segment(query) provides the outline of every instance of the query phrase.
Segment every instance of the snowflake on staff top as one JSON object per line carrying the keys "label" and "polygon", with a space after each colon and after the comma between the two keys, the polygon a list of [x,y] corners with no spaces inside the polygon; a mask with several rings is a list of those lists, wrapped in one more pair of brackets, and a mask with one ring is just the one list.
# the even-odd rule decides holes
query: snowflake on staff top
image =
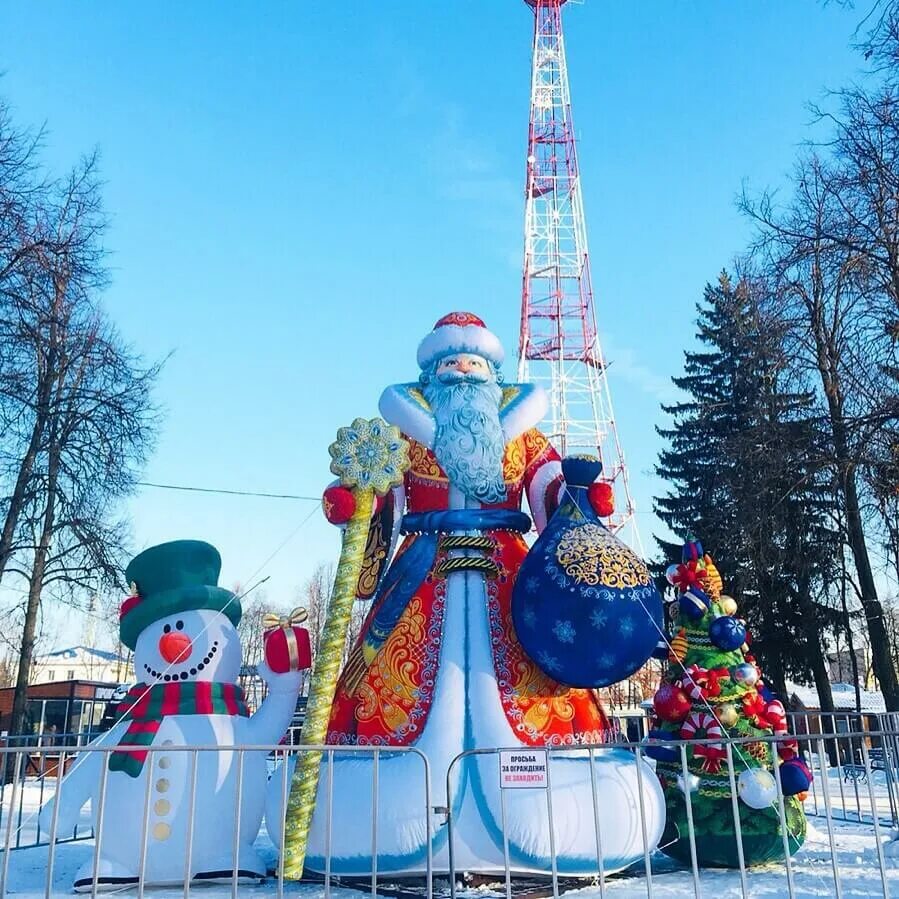
{"label": "snowflake on staff top", "polygon": [[399,429],[378,418],[367,420],[358,417],[351,426],[338,429],[336,441],[328,448],[332,459],[330,471],[339,477],[342,485],[349,488],[370,489],[383,496],[392,488],[402,482],[404,473],[409,466],[408,443],[402,437]]}

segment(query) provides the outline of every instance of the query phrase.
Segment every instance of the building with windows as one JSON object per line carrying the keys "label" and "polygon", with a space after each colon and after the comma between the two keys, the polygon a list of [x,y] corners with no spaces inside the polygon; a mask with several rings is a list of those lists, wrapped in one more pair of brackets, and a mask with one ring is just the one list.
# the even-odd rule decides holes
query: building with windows
{"label": "building with windows", "polygon": [[86,681],[116,684],[134,681],[134,675],[130,659],[117,653],[81,645],[35,656],[29,681],[30,685],[68,681]]}
{"label": "building with windows", "polygon": [[64,680],[31,685],[27,689],[27,695],[24,726],[20,732],[9,734],[15,689],[11,687],[0,689],[0,745],[9,740],[11,745],[68,746],[86,743],[113,722],[112,712],[124,695],[125,688],[109,683],[73,680]]}

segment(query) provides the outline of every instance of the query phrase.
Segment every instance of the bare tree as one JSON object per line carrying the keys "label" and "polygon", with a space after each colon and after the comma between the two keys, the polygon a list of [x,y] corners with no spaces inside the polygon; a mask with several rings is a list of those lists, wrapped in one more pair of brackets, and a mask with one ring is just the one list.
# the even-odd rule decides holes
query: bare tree
{"label": "bare tree", "polygon": [[815,373],[820,387],[821,408],[830,432],[829,464],[833,469],[847,539],[852,555],[860,596],[871,637],[874,669],[889,709],[899,709],[899,682],[889,653],[882,609],[878,597],[867,541],[860,469],[864,463],[871,438],[882,424],[882,370],[889,348],[878,320],[878,309],[872,301],[871,259],[848,238],[854,228],[846,213],[845,180],[835,166],[814,153],[799,162],[793,180],[795,195],[788,206],[776,210],[769,196],[757,202],[744,198],[743,207],[762,227],[756,250],[771,281],[771,299],[790,328],[792,338],[791,355],[798,367]]}
{"label": "bare tree", "polygon": [[273,605],[264,590],[260,590],[243,602],[243,612],[237,629],[240,637],[243,654],[243,661],[245,665],[254,666],[259,664],[265,657],[265,631],[263,620],[266,614],[273,613],[284,616],[289,610],[282,607]]}
{"label": "bare tree", "polygon": [[[306,608],[309,616],[307,623],[309,629],[314,659],[324,628],[328,605],[333,585],[335,569],[332,564],[319,563],[308,580],[303,584],[298,593],[297,602]],[[355,604],[348,629],[342,657],[342,665],[346,664],[351,651],[357,642],[371,605],[371,601],[360,601]]]}
{"label": "bare tree", "polygon": [[119,513],[119,501],[132,490],[136,470],[142,465],[155,434],[156,416],[149,397],[159,367],[145,365],[123,341],[97,305],[97,295],[108,281],[102,237],[105,224],[95,155],[81,161],[66,178],[46,183],[27,182],[5,209],[16,220],[0,226],[0,233],[18,236],[0,260],[0,384],[3,418],[1,476],[10,484],[0,535],[0,578],[6,571],[18,574],[27,585],[11,731],[20,729],[24,720],[27,682],[33,657],[41,599],[46,588],[69,600],[103,582],[119,586],[127,528]]}

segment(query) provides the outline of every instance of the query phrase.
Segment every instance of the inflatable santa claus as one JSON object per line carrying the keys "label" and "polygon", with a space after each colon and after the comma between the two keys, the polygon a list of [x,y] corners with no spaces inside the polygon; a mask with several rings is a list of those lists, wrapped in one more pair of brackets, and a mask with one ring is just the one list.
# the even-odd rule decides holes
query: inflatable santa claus
{"label": "inflatable santa claus", "polygon": [[[664,826],[664,802],[655,776],[630,752],[612,749],[596,751],[592,769],[587,751],[550,755],[552,816],[548,816],[546,789],[508,789],[503,812],[497,755],[455,757],[478,748],[574,747],[605,742],[606,720],[593,692],[561,684],[524,652],[512,623],[512,595],[517,573],[529,549],[523,536],[535,526],[539,534],[557,507],[564,487],[559,456],[536,426],[547,412],[547,398],[538,386],[504,383],[500,371],[505,354],[499,341],[474,314],[457,312],[440,319],[418,348],[419,380],[385,389],[379,410],[408,439],[410,466],[402,483],[376,507],[358,597],[375,601],[338,686],[329,724],[328,743],[369,747],[413,747],[428,758],[431,781],[431,822],[427,825],[423,762],[416,754],[382,755],[377,769],[378,872],[415,874],[426,871],[429,832],[435,871],[448,870],[448,832],[444,808],[452,809],[454,869],[487,872],[504,870],[504,828],[512,871],[550,871],[553,855],[559,873],[591,875],[597,871],[596,816],[601,819],[603,868],[614,871],[644,857],[640,807],[646,822],[645,842],[652,851]],[[307,868],[324,870],[326,845],[330,847],[332,873],[364,876],[372,871],[372,758],[335,756],[333,777],[323,777],[306,860]],[[334,525],[346,523],[355,508],[352,493],[337,485],[325,492],[324,511]],[[271,789],[266,819],[278,846],[282,790]],[[598,515],[612,514],[609,489],[590,491]],[[530,516],[520,509],[526,496]]]}

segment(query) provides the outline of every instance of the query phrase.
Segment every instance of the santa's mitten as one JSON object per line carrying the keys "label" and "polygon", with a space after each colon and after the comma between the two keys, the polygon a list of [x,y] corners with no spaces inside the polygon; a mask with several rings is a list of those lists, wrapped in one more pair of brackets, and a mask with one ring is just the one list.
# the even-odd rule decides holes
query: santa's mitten
{"label": "santa's mitten", "polygon": [[[322,508],[328,522],[341,527],[346,525],[355,512],[356,508],[356,502],[355,497],[351,490],[339,484],[333,484],[324,491],[322,499]],[[384,496],[375,495],[372,511],[372,519],[383,510],[386,500]]]}
{"label": "santa's mitten", "polygon": [[269,694],[298,694],[306,676],[302,671],[289,671],[282,673],[275,673],[264,659],[256,665],[257,673],[265,683]]}
{"label": "santa's mitten", "polygon": [[322,499],[322,506],[324,514],[328,522],[335,525],[345,525],[355,512],[356,500],[351,490],[340,485],[332,485],[325,490]]}
{"label": "santa's mitten", "polygon": [[596,514],[601,518],[605,518],[611,516],[614,511],[614,498],[611,484],[605,481],[597,481],[590,485],[588,495],[591,506]]}

